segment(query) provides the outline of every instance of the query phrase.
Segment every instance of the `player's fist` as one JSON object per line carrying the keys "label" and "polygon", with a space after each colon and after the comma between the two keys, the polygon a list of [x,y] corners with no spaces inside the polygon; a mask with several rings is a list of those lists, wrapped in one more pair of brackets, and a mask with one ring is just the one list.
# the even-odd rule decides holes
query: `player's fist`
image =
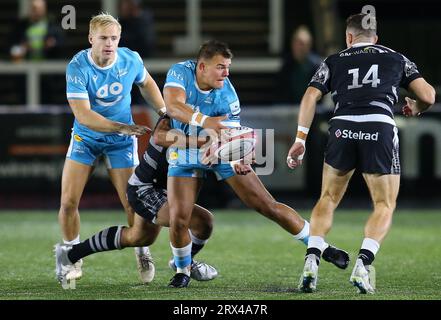
{"label": "player's fist", "polygon": [[296,139],[296,140],[290,149],[288,153],[287,160],[287,164],[290,169],[293,169],[302,164],[303,159],[306,149],[305,143],[304,140],[298,139]]}
{"label": "player's fist", "polygon": [[412,99],[408,97],[405,97],[406,103],[407,104],[403,106],[402,111],[403,115],[404,115],[407,117],[420,115],[420,111],[417,108],[417,104],[416,100]]}
{"label": "player's fist", "polygon": [[232,166],[234,170],[237,175],[245,175],[251,172],[252,170],[251,166],[248,164],[244,164],[240,162],[242,161],[237,161],[239,162],[232,163]]}

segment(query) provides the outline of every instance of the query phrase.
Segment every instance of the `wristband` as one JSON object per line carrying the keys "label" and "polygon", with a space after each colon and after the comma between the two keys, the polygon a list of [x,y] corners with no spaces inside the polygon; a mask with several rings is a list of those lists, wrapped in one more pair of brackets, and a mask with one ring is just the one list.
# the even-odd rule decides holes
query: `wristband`
{"label": "wristband", "polygon": [[303,141],[303,144],[306,140],[306,138],[309,132],[309,128],[301,126],[298,126],[297,132],[296,139],[298,138]]}
{"label": "wristband", "polygon": [[200,123],[201,128],[202,127],[205,121],[208,117],[209,116],[203,115],[201,120]]}
{"label": "wristband", "polygon": [[302,132],[306,134],[308,134],[310,129],[306,127],[300,126],[299,125],[297,130]]}
{"label": "wristband", "polygon": [[165,106],[163,107],[159,110],[160,113],[165,114],[166,114],[166,107]]}

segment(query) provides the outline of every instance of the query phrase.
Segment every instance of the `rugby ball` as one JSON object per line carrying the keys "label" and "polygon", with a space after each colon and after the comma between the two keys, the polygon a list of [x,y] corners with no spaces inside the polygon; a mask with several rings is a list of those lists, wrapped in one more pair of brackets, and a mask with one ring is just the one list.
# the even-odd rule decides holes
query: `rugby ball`
{"label": "rugby ball", "polygon": [[217,145],[217,148],[214,148],[213,155],[220,160],[229,162],[234,161],[240,160],[246,157],[251,154],[254,150],[257,143],[256,134],[254,129],[247,127],[241,126],[243,127],[237,127],[221,130],[220,140]]}

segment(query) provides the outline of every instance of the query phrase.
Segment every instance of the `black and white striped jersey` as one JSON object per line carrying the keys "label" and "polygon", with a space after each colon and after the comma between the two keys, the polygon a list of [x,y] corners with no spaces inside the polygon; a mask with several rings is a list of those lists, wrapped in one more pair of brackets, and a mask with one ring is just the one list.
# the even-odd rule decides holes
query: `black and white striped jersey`
{"label": "black and white striped jersey", "polygon": [[421,77],[416,65],[403,55],[387,47],[366,43],[357,43],[352,47],[327,57],[318,68],[309,85],[318,89],[324,94],[330,92],[335,105],[334,116],[381,114],[393,117],[393,107],[398,101],[398,88],[402,87],[406,89],[411,81]]}
{"label": "black and white striped jersey", "polygon": [[[128,180],[130,185],[151,184],[158,188],[167,189],[167,175],[168,169],[167,152],[167,148],[155,144],[152,132],[147,148],[143,154],[139,164],[135,170],[135,174]],[[168,117],[164,114],[158,121],[156,125],[163,119]]]}

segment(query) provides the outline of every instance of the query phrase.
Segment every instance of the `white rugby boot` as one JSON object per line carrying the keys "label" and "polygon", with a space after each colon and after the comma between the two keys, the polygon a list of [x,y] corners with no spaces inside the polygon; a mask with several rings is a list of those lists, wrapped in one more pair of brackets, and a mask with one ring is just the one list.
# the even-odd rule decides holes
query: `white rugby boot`
{"label": "white rugby boot", "polygon": [[372,265],[368,266],[364,266],[361,259],[357,259],[354,268],[350,277],[350,281],[354,286],[358,288],[358,292],[361,294],[367,294],[365,293],[374,294],[375,292],[375,269]]}
{"label": "white rugby boot", "polygon": [[74,263],[72,268],[67,275],[67,278],[71,280],[77,280],[81,279],[82,275],[82,270],[83,260],[81,259]]}
{"label": "white rugby boot", "polygon": [[302,274],[300,278],[300,282],[298,287],[302,292],[306,293],[310,293],[315,292],[318,278],[318,269],[317,258],[315,254],[310,254],[305,257],[305,263],[304,268]]}
{"label": "white rugby boot", "polygon": [[138,255],[136,247],[135,250],[135,254],[137,263],[137,267],[140,279],[142,283],[147,284],[153,281],[155,274],[155,268],[152,256],[148,247],[147,246],[147,250],[144,254]]}
{"label": "white rugby boot", "polygon": [[54,246],[55,260],[55,266],[56,278],[61,285],[63,289],[75,289],[76,285],[76,278],[72,276],[72,272],[75,273],[75,266],[70,261],[67,255],[72,246],[63,244],[57,244]]}
{"label": "white rugby boot", "polygon": [[[212,266],[206,263],[193,260],[192,264],[191,265],[190,277],[195,280],[198,281],[207,281],[212,280],[218,276],[218,271]],[[168,264],[170,268],[176,272],[177,269],[173,259],[173,257],[169,262]]]}

